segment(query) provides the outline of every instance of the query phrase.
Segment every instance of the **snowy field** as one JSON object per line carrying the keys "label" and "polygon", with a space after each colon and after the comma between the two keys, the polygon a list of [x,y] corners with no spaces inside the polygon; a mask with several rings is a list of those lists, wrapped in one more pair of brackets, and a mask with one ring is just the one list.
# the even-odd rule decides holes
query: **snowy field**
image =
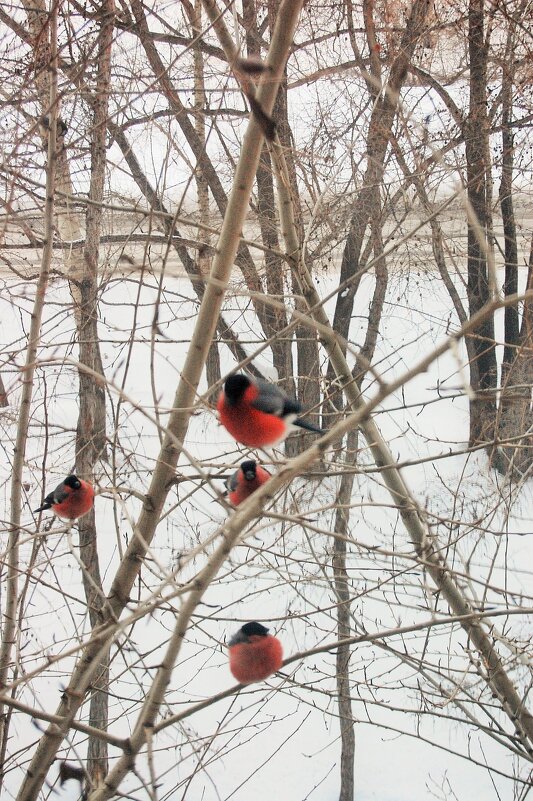
{"label": "snowy field", "polygon": [[[452,701],[430,696],[428,678],[415,668],[422,653],[436,669],[451,670],[463,691],[481,693],[462,630],[447,627],[354,647],[351,662],[352,700],[356,719],[356,801],[424,801],[431,798],[488,801],[518,797],[508,775],[528,776],[511,752],[462,720]],[[335,696],[335,653],[328,653],[292,663],[266,683],[255,685],[163,730],[152,744],[160,783],[157,798],[271,801],[330,801],[338,796],[340,745]],[[461,454],[468,436],[468,409],[460,354],[447,354],[389,398],[374,417],[403,468],[403,474],[443,546],[452,542],[448,554],[464,588],[487,609],[502,610],[506,604],[533,606],[525,597],[530,583],[531,539],[533,511],[529,484],[513,495],[489,469],[483,453]],[[263,516],[237,547],[199,606],[164,701],[163,715],[171,715],[232,686],[224,643],[245,620],[258,619],[278,633],[286,655],[335,641],[335,601],[331,584],[332,510],[338,483],[333,452],[324,478],[297,479],[273,506],[287,515],[285,522]],[[142,504],[130,491],[145,492],[159,447],[158,417],[163,426],[175,390],[198,306],[186,278],[165,276],[155,342],[151,337],[158,276],[133,272],[109,276],[100,304],[102,352],[108,387],[110,462],[101,465],[96,507],[101,570],[107,590]],[[368,633],[429,620],[432,613],[447,614],[446,604],[432,591],[430,579],[411,560],[412,546],[362,440],[360,466],[352,497],[349,569],[353,587],[353,630]],[[36,535],[34,510],[41,501],[43,476],[48,490],[73,469],[77,382],[72,311],[65,282],[56,277],[48,288],[24,480],[27,488],[23,558],[28,565]],[[201,399],[190,425],[185,449],[212,479],[212,486],[202,480],[194,463],[179,461],[180,482],[169,493],[167,505],[131,603],[151,597],[182,557],[208,537],[228,514],[216,496],[231,468],[245,455],[218,424],[213,410]],[[46,655],[59,655],[89,635],[74,529],[68,537],[56,521],[41,543],[26,594],[26,619],[17,652],[21,672],[44,666]],[[400,375],[444,338],[456,320],[441,281],[416,266],[416,246],[410,273],[393,270],[375,364],[386,379]],[[179,596],[126,630],[112,658],[111,733],[126,737],[136,709],[157,668],[174,623]],[[4,457],[0,466],[2,518],[7,521],[19,378],[32,300],[32,285],[3,273],[0,306],[0,339],[7,362],[2,371],[12,406],[0,411]],[[28,704],[53,713],[73,662],[66,656],[27,683],[20,696]],[[518,637],[528,647],[533,632],[530,617],[494,617],[509,673],[521,688],[528,681],[530,657],[516,654],[505,638]],[[40,735],[25,715],[14,713],[5,796],[15,796],[27,758],[23,753]],[[252,353],[258,336],[236,277],[224,310]],[[148,762],[144,751],[137,763],[138,776],[130,776],[120,789],[131,799],[147,799]],[[367,275],[358,294],[352,332],[354,343],[363,332],[374,279]],[[60,755],[72,762],[84,757],[84,736],[74,732]],[[49,796],[64,801],[78,798],[78,784],[69,782]],[[177,587],[204,563],[201,552],[169,586]],[[334,288],[338,276],[324,271],[317,275],[322,296]],[[228,350],[220,348],[225,371],[233,369]],[[274,376],[263,351],[256,365]],[[314,531],[298,524],[298,513],[311,520]],[[276,463],[285,457],[278,451],[265,457]],[[427,704],[419,701],[422,684]],[[111,761],[120,754],[111,747]]]}

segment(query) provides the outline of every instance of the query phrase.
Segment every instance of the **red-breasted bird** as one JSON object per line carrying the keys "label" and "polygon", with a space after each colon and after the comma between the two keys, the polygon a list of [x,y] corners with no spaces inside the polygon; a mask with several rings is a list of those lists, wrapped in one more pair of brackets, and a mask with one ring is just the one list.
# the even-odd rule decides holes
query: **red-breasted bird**
{"label": "red-breasted bird", "polygon": [[229,662],[231,673],[241,684],[248,684],[264,680],[281,668],[283,659],[281,642],[275,637],[268,634],[268,629],[258,622],[248,622],[229,640]]}
{"label": "red-breasted bird", "polygon": [[290,432],[292,426],[297,426],[322,435],[326,432],[310,423],[296,417],[301,410],[301,405],[295,400],[288,397],[279,387],[264,380],[238,373],[228,377],[217,401],[217,408],[221,422],[231,435],[239,442],[250,447],[273,446],[283,441]]}
{"label": "red-breasted bird", "polygon": [[236,507],[245,500],[257,489],[265,483],[271,478],[271,474],[253,460],[248,460],[242,462],[238,470],[233,473],[226,483],[229,501]]}
{"label": "red-breasted bird", "polygon": [[92,508],[94,501],[94,490],[92,485],[74,475],[70,475],[62,482],[49,494],[45,498],[43,503],[35,512],[45,511],[51,509],[58,517],[70,520],[74,520],[84,515]]}

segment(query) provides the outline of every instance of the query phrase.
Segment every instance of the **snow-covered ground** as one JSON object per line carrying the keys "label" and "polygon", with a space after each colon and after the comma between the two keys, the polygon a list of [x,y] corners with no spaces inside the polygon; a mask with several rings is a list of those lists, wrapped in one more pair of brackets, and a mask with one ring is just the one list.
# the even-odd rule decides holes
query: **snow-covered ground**
{"label": "snow-covered ground", "polygon": [[[427,630],[353,647],[351,673],[356,739],[356,801],[418,801],[424,799],[505,799],[514,797],[512,783],[499,774],[528,776],[511,752],[471,726],[457,722],[463,715],[450,700],[431,694],[428,672],[453,694],[446,672],[454,674],[463,703],[465,689],[475,696],[483,690],[468,658],[468,644],[461,630],[447,627],[428,634]],[[335,654],[327,653],[291,664],[278,676],[213,705],[161,733],[154,742],[154,758],[159,783],[157,798],[228,799],[327,801],[338,796],[340,745],[335,693]],[[376,412],[375,419],[403,467],[407,483],[424,509],[463,587],[491,609],[533,604],[519,597],[529,586],[531,549],[529,533],[533,531],[530,486],[510,499],[482,453],[461,455],[469,433],[461,354],[447,354],[393,395]],[[259,619],[279,634],[286,655],[335,640],[335,599],[331,583],[332,510],[338,483],[333,453],[323,479],[297,479],[274,507],[287,513],[286,522],[263,517],[233,553],[198,608],[166,695],[163,715],[173,714],[232,685],[223,642],[246,620]],[[107,590],[140,508],[140,501],[127,490],[145,491],[159,447],[156,412],[164,425],[194,324],[196,301],[186,278],[165,278],[155,344],[151,340],[157,280],[152,276],[133,273],[111,276],[100,302],[102,353],[109,386],[109,436],[116,441],[109,464],[102,464],[96,505],[101,568]],[[352,500],[349,569],[352,583],[354,631],[370,633],[429,619],[432,612],[448,612],[423,571],[409,559],[414,551],[363,442]],[[54,278],[47,297],[25,472],[27,494],[24,521],[29,530],[22,558],[29,560],[43,475],[49,490],[73,468],[77,385],[72,311],[65,282]],[[66,651],[89,632],[73,529],[71,544],[55,523],[41,545],[26,596],[26,613],[17,656],[25,672],[44,664],[45,656]],[[440,342],[454,322],[450,300],[436,275],[417,270],[392,273],[375,365],[386,378],[400,375]],[[134,591],[135,599],[149,598],[180,557],[210,535],[228,513],[184,458],[177,469],[184,480],[169,492],[167,508]],[[179,598],[167,602],[127,632],[114,654],[110,731],[125,737],[158,665],[173,626]],[[0,340],[9,359],[2,376],[11,393],[11,406],[0,412],[4,458],[0,467],[2,516],[7,522],[19,376],[32,301],[32,285],[4,274],[0,313]],[[215,412],[202,402],[191,420],[186,447],[222,491],[224,476],[243,454],[217,422]],[[25,703],[53,713],[73,662],[69,657],[42,671],[20,694]],[[40,735],[24,715],[14,713],[6,798],[15,794],[28,758],[20,752]],[[225,313],[253,350],[257,332],[242,299],[228,296]],[[495,617],[494,626],[508,638],[515,636],[528,648],[532,626],[527,616]],[[359,343],[374,279],[367,276],[358,294],[352,337]],[[134,799],[149,798],[140,779],[150,781],[145,752],[137,762],[138,777],[130,776],[120,789]],[[522,688],[531,668],[503,642],[502,649],[509,672]],[[73,733],[61,755],[73,762],[84,754],[83,736]],[[334,272],[319,274],[321,295],[334,288],[338,276]],[[54,797],[67,801],[77,797],[78,784],[69,781]],[[182,582],[202,565],[201,553],[176,579]],[[312,525],[303,529],[294,516],[303,512]],[[229,353],[221,348],[224,370],[233,368]],[[417,658],[427,660],[427,672],[416,672]],[[269,369],[264,352],[257,365]]]}

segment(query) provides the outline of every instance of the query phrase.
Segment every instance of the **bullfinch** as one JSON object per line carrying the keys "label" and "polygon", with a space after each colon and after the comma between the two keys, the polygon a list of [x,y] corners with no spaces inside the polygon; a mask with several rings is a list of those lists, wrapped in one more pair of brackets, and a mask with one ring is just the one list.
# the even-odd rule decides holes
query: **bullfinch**
{"label": "bullfinch", "polygon": [[297,417],[302,408],[297,401],[288,397],[279,387],[264,380],[240,373],[228,376],[217,402],[217,408],[221,422],[231,435],[239,442],[249,447],[273,446],[284,440],[290,432],[292,426],[297,426],[322,435],[323,430]]}
{"label": "bullfinch", "polygon": [[248,622],[229,640],[229,664],[231,673],[241,684],[248,684],[264,680],[281,668],[283,659],[281,642],[275,637],[268,634],[268,629],[258,622]]}
{"label": "bullfinch", "polygon": [[70,520],[74,520],[84,515],[92,508],[94,501],[94,490],[90,483],[78,478],[76,475],[70,475],[62,482],[49,494],[45,498],[43,503],[35,512],[45,511],[51,509],[58,517]]}
{"label": "bullfinch", "polygon": [[226,483],[228,493],[228,497],[233,506],[237,506],[245,500],[257,489],[265,483],[271,478],[271,474],[253,460],[248,460],[242,462],[238,470],[233,473]]}

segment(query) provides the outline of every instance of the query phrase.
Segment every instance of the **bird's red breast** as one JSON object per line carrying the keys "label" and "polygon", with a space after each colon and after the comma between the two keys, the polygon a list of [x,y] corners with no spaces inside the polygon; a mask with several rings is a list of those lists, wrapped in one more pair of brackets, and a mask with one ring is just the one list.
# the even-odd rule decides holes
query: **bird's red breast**
{"label": "bird's red breast", "polygon": [[261,447],[275,444],[284,438],[287,430],[287,422],[276,415],[263,412],[256,409],[251,405],[259,393],[256,385],[252,384],[245,391],[241,399],[233,405],[228,404],[224,391],[220,393],[217,403],[217,409],[219,413],[220,421],[232,436],[239,442],[249,447]]}
{"label": "bird's red breast", "polygon": [[64,486],[64,491],[69,494],[61,503],[53,504],[52,509],[57,516],[66,519],[74,520],[84,515],[92,508],[94,501],[94,488],[87,482],[80,479],[81,486],[77,489],[73,489],[67,485]]}
{"label": "bird's red breast", "polygon": [[237,643],[229,648],[230,671],[241,684],[248,684],[264,680],[280,669],[283,659],[282,647],[280,641],[274,636],[262,636],[252,635],[247,643]]}

